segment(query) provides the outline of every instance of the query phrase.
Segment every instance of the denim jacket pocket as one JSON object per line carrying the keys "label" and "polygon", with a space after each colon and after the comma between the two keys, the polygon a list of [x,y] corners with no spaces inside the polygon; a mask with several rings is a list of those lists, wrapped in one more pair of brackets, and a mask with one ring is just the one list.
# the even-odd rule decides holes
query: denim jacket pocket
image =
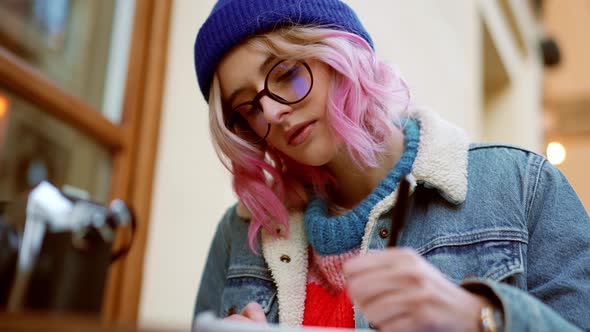
{"label": "denim jacket pocket", "polygon": [[238,314],[249,302],[258,302],[268,316],[277,293],[276,288],[268,270],[264,268],[251,266],[229,266],[221,301],[220,316],[225,317],[234,314]]}
{"label": "denim jacket pocket", "polygon": [[527,234],[517,230],[486,230],[454,236],[445,236],[439,237],[418,248],[418,252],[447,275],[448,278],[457,283],[468,278],[479,278],[500,281],[512,276],[524,273],[524,251],[526,250]]}

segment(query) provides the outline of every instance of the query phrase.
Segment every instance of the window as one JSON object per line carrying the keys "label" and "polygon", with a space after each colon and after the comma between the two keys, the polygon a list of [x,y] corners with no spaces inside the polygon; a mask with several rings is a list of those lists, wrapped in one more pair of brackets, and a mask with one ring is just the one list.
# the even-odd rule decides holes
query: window
{"label": "window", "polygon": [[67,185],[83,190],[94,200],[106,202],[115,197],[125,199],[135,208],[139,225],[131,251],[125,260],[112,266],[105,298],[102,315],[105,320],[135,322],[137,314],[144,247],[151,194],[151,181],[156,151],[167,36],[171,2],[154,0],[107,0],[95,1],[73,0],[1,0],[0,5],[0,199],[9,200],[19,193],[45,179],[60,187]]}

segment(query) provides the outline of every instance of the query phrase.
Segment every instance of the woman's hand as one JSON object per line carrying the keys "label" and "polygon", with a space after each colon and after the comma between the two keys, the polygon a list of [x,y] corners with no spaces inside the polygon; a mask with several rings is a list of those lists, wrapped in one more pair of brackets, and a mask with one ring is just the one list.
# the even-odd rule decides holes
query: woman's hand
{"label": "woman's hand", "polygon": [[239,321],[257,323],[261,323],[267,326],[267,322],[265,314],[261,306],[256,302],[249,302],[243,309],[239,314],[234,314],[229,316],[224,319],[228,320]]}
{"label": "woman's hand", "polygon": [[368,320],[381,331],[479,331],[479,316],[482,308],[488,301],[463,289],[446,278],[441,272],[413,250],[404,248],[391,248],[383,251],[373,252],[350,259],[342,266],[347,282],[348,293],[351,299],[360,309]]}

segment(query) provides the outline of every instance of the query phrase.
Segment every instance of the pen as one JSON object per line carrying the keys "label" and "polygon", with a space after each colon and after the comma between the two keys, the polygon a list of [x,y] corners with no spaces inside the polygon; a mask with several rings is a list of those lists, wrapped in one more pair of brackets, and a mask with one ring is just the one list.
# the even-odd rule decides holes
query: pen
{"label": "pen", "polygon": [[404,175],[400,181],[398,185],[397,196],[397,200],[393,208],[391,218],[391,226],[390,237],[388,247],[394,247],[397,245],[397,241],[400,232],[406,223],[408,215],[409,209],[409,182]]}

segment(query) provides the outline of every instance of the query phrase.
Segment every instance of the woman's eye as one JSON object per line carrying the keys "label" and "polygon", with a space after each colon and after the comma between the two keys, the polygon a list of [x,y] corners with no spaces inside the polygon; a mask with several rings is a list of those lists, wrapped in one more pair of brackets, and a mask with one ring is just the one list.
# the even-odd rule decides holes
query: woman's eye
{"label": "woman's eye", "polygon": [[247,117],[251,117],[256,116],[257,112],[258,113],[256,108],[255,107],[251,107],[248,111],[246,115]]}
{"label": "woman's eye", "polygon": [[277,80],[278,82],[289,81],[293,79],[297,74],[300,70],[300,66],[299,65],[295,65],[293,66],[281,74]]}
{"label": "woman's eye", "polygon": [[256,107],[250,106],[245,106],[238,109],[238,113],[240,113],[243,117],[248,119],[256,116],[258,112]]}

